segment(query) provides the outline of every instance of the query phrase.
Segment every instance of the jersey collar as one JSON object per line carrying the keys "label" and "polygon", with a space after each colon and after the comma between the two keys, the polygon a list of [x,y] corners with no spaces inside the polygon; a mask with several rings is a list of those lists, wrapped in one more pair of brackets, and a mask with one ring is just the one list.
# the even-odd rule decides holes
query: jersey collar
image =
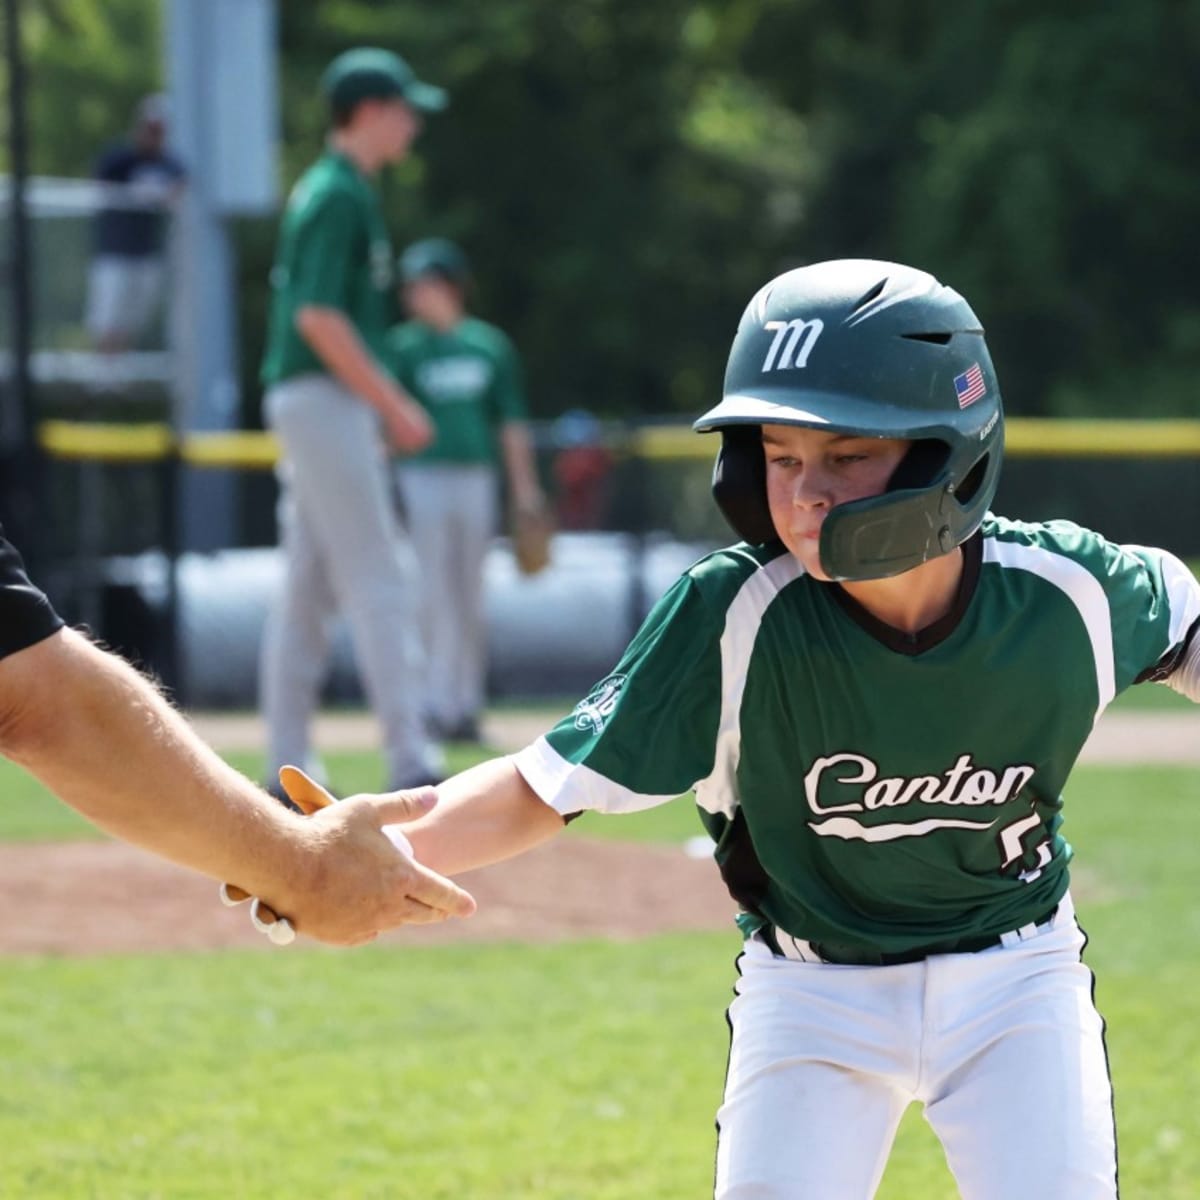
{"label": "jersey collar", "polygon": [[913,634],[908,634],[878,619],[848,594],[840,584],[834,584],[832,590],[833,598],[844,613],[868,634],[887,648],[901,654],[915,656],[931,649],[947,639],[957,628],[976,590],[982,563],[982,535],[978,532],[962,544],[963,570],[954,602],[948,612],[936,621]]}

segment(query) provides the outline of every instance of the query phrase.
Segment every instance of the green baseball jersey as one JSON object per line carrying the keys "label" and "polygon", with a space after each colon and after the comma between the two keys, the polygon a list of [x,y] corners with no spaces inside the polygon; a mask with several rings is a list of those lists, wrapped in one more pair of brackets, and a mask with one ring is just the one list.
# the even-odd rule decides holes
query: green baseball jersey
{"label": "green baseball jersey", "polygon": [[506,334],[480,319],[466,317],[450,330],[442,333],[420,322],[408,322],[394,328],[389,335],[385,362],[408,391],[428,410],[435,428],[435,438],[429,448],[409,461],[469,463],[496,463],[498,456],[497,429],[505,423],[526,418],[526,404],[519,358]]}
{"label": "green baseball jersey", "polygon": [[322,156],[297,182],[289,197],[282,220],[275,262],[270,276],[271,302],[261,379],[267,386],[299,374],[326,371],[324,366],[295,327],[296,312],[308,305],[337,309],[347,315],[370,352],[380,358],[394,311],[394,273],[393,253],[377,191],[371,181],[345,156],[331,152]]}
{"label": "green baseball jersey", "polygon": [[913,638],[878,622],[837,585],[813,580],[783,548],[736,546],[699,560],[658,602],[615,669],[553,731],[516,756],[517,767],[542,799],[561,813],[630,811],[660,804],[692,789],[725,881],[745,912],[738,920],[746,933],[768,923],[806,940],[890,953],[1016,929],[1044,915],[1066,892],[1071,851],[1061,832],[1063,785],[1100,712],[1125,687],[1167,674],[1191,637],[1200,636],[1200,586],[1180,561],[1164,551],[1117,545],[1068,522],[1024,524],[991,517],[964,547],[964,576],[953,610]]}

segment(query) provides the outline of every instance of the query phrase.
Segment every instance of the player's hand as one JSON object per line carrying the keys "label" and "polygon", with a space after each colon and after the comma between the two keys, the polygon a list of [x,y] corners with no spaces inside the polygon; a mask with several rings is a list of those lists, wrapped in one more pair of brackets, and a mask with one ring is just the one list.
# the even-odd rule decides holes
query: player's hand
{"label": "player's hand", "polygon": [[402,453],[416,453],[424,449],[432,442],[434,433],[432,424],[425,410],[411,399],[398,397],[384,412],[384,423],[387,440],[392,447]]}
{"label": "player's hand", "polygon": [[325,942],[346,945],[371,941],[380,931],[406,924],[423,924],[472,915],[476,906],[470,894],[396,847],[383,828],[422,817],[437,801],[433,787],[382,795],[359,795],[335,804],[327,791],[296,767],[284,767],[279,779],[290,799],[311,816],[303,825],[313,866],[305,885],[292,888],[292,894],[266,898],[276,911],[287,916],[297,931]]}
{"label": "player's hand", "polygon": [[534,575],[543,570],[550,562],[552,541],[555,531],[553,518],[548,507],[541,501],[540,493],[522,502],[515,504],[511,523],[511,543],[518,568],[523,575]]}
{"label": "player's hand", "polygon": [[514,491],[513,498],[513,506],[515,514],[518,518],[537,520],[547,520],[550,516],[550,508],[545,496],[540,488],[535,487],[530,490],[519,492]]}

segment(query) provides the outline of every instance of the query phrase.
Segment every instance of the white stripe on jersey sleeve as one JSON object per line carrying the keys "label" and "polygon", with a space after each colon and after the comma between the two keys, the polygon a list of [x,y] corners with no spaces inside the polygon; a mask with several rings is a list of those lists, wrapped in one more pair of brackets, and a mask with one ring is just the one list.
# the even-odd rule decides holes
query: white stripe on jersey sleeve
{"label": "white stripe on jersey sleeve", "polygon": [[1185,564],[1171,552],[1156,548],[1130,544],[1122,547],[1142,558],[1155,557],[1161,561],[1163,578],[1167,593],[1170,612],[1169,649],[1177,647],[1196,620],[1200,618],[1200,584]]}
{"label": "white stripe on jersey sleeve", "polygon": [[993,562],[1003,567],[1028,571],[1046,580],[1064,592],[1076,607],[1084,624],[1092,646],[1097,678],[1098,696],[1097,718],[1115,697],[1115,662],[1112,635],[1110,606],[1102,585],[1086,568],[1074,560],[1039,547],[1006,542],[995,538],[984,538],[984,563]]}
{"label": "white stripe on jersey sleeve", "polygon": [[800,562],[789,553],[781,555],[759,569],[744,582],[728,608],[720,644],[721,660],[722,699],[713,771],[695,787],[697,804],[706,811],[731,817],[737,807],[736,772],[740,758],[740,713],[750,659],[764,613],[781,590],[804,573]]}
{"label": "white stripe on jersey sleeve", "polygon": [[[1169,551],[1138,546],[1128,548],[1141,554],[1156,556],[1161,560],[1164,583],[1167,591],[1171,615],[1169,637],[1171,650],[1177,647],[1200,618],[1200,583],[1184,563]],[[1169,676],[1160,681],[1168,687],[1196,703],[1200,703],[1200,636],[1194,636],[1190,645]]]}
{"label": "white stripe on jersey sleeve", "polygon": [[587,810],[613,814],[626,813],[652,808],[676,799],[676,795],[648,795],[635,792],[611,780],[585,765],[570,762],[556,752],[545,737],[539,737],[535,742],[510,757],[511,762],[543,802],[563,816]]}

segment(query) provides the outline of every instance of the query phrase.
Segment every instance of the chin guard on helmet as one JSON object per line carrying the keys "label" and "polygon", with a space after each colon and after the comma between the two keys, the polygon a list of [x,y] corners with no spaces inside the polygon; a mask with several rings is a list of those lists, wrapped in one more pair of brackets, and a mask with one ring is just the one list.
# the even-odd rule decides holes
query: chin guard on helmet
{"label": "chin guard on helmet", "polygon": [[[931,480],[927,474],[923,485],[917,481],[920,460],[933,461],[933,457],[919,452],[923,443],[915,443],[897,468],[884,494],[835,506],[822,524],[818,552],[823,570],[832,579],[849,581],[890,577],[912,569],[926,561],[947,554],[977,531],[987,508],[979,503],[978,486],[989,472],[989,463],[981,459],[976,477],[978,481],[969,495],[960,495],[946,471],[941,471]],[[905,472],[906,464],[916,451],[917,466]],[[946,459],[946,447],[940,447],[940,458]],[[994,475],[999,459],[990,465]]]}
{"label": "chin guard on helmet", "polygon": [[[978,529],[987,506],[978,502],[982,486],[999,468],[991,453],[983,454],[957,490],[946,468],[950,447],[932,438],[914,442],[895,470],[884,494],[835,506],[823,522],[819,544],[820,562],[829,579],[848,581],[888,577],[902,573],[954,549]],[[740,425],[721,428],[722,444],[714,466],[712,492],[725,518],[739,537],[750,544],[765,544],[778,539],[766,497],[766,473],[760,426]]]}

